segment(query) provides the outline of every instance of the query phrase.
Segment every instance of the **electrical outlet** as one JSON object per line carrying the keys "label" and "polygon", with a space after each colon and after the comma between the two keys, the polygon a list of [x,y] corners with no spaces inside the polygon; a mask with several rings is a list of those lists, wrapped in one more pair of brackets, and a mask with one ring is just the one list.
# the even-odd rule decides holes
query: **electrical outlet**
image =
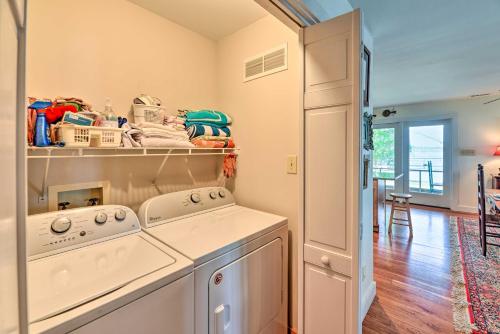
{"label": "electrical outlet", "polygon": [[297,174],[297,155],[289,155],[287,159],[287,173],[290,174]]}

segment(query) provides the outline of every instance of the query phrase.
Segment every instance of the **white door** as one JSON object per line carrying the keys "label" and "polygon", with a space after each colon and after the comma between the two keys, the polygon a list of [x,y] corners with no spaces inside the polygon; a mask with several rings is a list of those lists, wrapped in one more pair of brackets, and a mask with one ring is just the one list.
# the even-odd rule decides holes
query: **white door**
{"label": "white door", "polygon": [[[0,182],[2,189],[0,193],[0,333],[26,333],[26,302],[19,296],[25,296],[25,290],[24,286],[25,280],[22,274],[26,267],[23,250],[18,254],[18,228],[25,222],[20,222],[17,217],[18,211],[16,198],[17,190],[17,177],[24,174],[24,169],[17,164],[18,153],[24,154],[23,145],[18,150],[17,145],[22,142],[24,121],[21,125],[16,121],[18,100],[18,30],[21,20],[15,1],[0,0],[0,137]],[[22,261],[18,262],[18,255]],[[19,309],[25,311],[20,313]]]}
{"label": "white door", "polygon": [[449,208],[450,204],[451,182],[451,124],[450,120],[434,120],[432,121],[425,121],[405,122],[403,128],[403,145],[404,189],[405,192],[413,195],[411,202],[418,204]]}
{"label": "white door", "polygon": [[303,318],[304,334],[341,333],[359,333],[359,288],[360,284],[358,268],[359,264],[358,250],[359,246],[360,165],[361,145],[360,141],[361,113],[360,100],[361,14],[358,10],[304,29],[305,84],[304,107],[305,111],[304,164],[304,253],[303,296],[304,303]]}

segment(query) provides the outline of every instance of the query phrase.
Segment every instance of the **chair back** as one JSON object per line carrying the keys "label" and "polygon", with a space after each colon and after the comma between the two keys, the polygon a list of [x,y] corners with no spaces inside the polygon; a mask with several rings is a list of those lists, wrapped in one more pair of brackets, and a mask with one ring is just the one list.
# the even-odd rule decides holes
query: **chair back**
{"label": "chair back", "polygon": [[480,226],[486,222],[486,203],[485,199],[484,178],[484,169],[483,165],[479,164],[478,165],[477,175],[478,177],[478,204],[479,222]]}

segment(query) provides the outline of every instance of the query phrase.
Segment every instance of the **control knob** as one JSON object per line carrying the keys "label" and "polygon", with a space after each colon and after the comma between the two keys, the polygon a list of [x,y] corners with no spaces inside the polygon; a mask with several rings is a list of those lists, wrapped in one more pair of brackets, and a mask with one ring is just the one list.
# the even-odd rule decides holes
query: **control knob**
{"label": "control knob", "polygon": [[67,217],[61,217],[54,220],[51,225],[51,230],[56,233],[60,234],[64,233],[70,229],[71,225],[71,220]]}
{"label": "control knob", "polygon": [[226,195],[224,190],[220,190],[219,192],[219,196],[222,198],[225,198]]}
{"label": "control knob", "polygon": [[106,213],[102,212],[100,212],[96,215],[95,220],[95,222],[98,224],[102,225],[102,224],[106,223],[107,219],[108,218]]}
{"label": "control knob", "polygon": [[201,200],[201,198],[199,194],[197,193],[193,193],[190,198],[192,199],[190,200],[194,203],[199,203]]}
{"label": "control knob", "polygon": [[115,213],[115,219],[119,221],[123,221],[126,217],[126,211],[122,209],[118,209]]}
{"label": "control knob", "polygon": [[209,193],[210,198],[212,199],[216,199],[217,197],[217,196],[216,192],[213,192],[213,191]]}

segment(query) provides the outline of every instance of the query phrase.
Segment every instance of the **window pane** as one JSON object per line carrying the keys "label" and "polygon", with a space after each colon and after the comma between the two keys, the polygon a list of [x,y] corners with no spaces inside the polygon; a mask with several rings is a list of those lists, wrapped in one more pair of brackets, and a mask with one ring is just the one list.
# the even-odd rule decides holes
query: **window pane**
{"label": "window pane", "polygon": [[[374,134],[373,138],[374,142],[373,161],[373,170],[374,176],[383,177],[394,177],[395,173],[395,128],[380,128],[378,129],[374,129]],[[394,188],[394,181],[387,181],[387,188]]]}
{"label": "window pane", "polygon": [[436,125],[434,126],[421,126],[409,128],[409,173],[410,191],[415,192],[430,193],[443,195],[443,167],[444,160],[443,151],[444,125]]}

